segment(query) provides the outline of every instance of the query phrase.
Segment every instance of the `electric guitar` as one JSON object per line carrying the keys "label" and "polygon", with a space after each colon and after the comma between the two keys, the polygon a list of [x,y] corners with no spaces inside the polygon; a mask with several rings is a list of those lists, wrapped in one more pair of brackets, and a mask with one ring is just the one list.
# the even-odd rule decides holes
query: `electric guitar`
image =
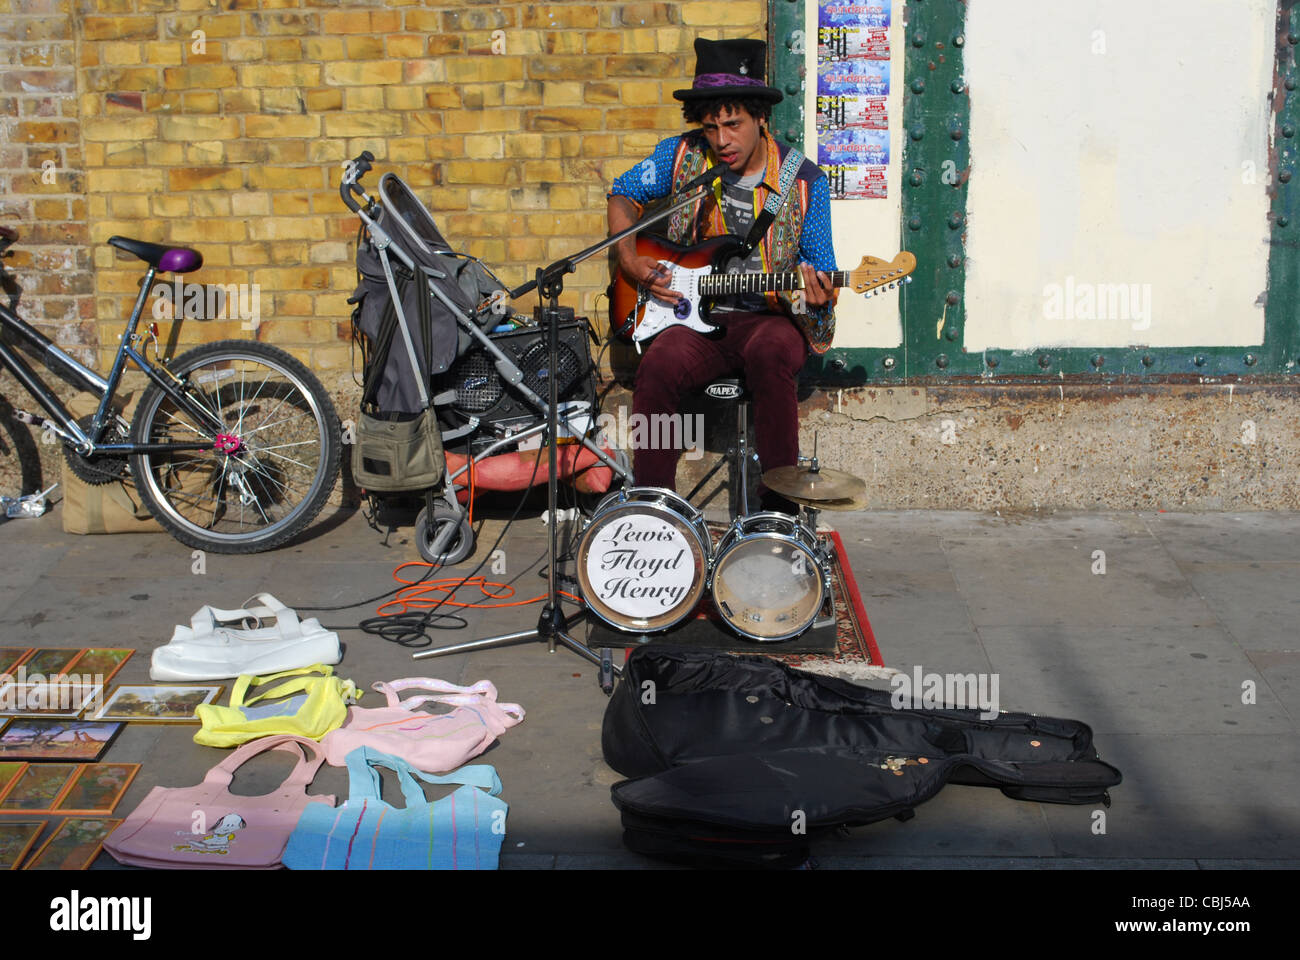
{"label": "electric guitar", "polygon": [[[659,238],[638,236],[635,243],[638,254],[654,257],[667,267],[671,276],[668,286],[682,297],[675,306],[656,299],[645,289],[636,287],[618,271],[611,297],[612,328],[617,336],[639,343],[678,323],[702,333],[714,333],[719,327],[707,322],[709,301],[719,296],[797,290],[804,286],[800,271],[776,273],[722,273],[723,264],[738,254],[744,242],[734,234],[711,238],[693,246],[680,246]],[[903,250],[890,262],[871,256],[863,257],[858,269],[828,273],[832,286],[849,288],[866,295],[878,287],[910,281],[909,276],[917,266],[914,254]]]}

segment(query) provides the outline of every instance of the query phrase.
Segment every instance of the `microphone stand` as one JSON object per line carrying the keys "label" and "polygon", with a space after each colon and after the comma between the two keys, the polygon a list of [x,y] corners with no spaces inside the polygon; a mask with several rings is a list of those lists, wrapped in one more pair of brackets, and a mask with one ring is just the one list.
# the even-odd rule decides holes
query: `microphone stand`
{"label": "microphone stand", "polygon": [[510,292],[511,300],[538,290],[540,320],[548,325],[548,511],[549,540],[548,549],[548,596],[535,629],[451,645],[414,654],[413,660],[506,646],[531,640],[546,640],[549,653],[554,653],[558,642],[600,668],[599,680],[602,691],[612,693],[615,676],[622,676],[622,669],[613,663],[611,649],[605,648],[598,654],[568,634],[568,628],[586,615],[584,611],[566,619],[560,604],[557,574],[558,542],[557,500],[558,496],[557,458],[558,454],[558,387],[554,372],[558,369],[559,317],[559,297],[563,290],[563,277],[575,271],[578,264],[607,249],[623,239],[663,220],[701,198],[700,191],[726,168],[720,164],[687,185],[683,196],[627,228],[575,254],[537,270],[534,279]]}

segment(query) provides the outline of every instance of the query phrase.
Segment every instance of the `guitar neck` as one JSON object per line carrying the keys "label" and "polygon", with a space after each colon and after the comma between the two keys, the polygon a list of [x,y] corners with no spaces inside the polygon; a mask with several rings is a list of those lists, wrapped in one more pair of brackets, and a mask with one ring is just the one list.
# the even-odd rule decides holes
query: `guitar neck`
{"label": "guitar neck", "polygon": [[[713,274],[700,279],[699,291],[702,296],[719,296],[737,294],[759,293],[796,290],[803,287],[802,275],[798,271],[779,273],[731,273]],[[830,271],[828,276],[833,287],[844,287],[849,285],[849,271]]]}

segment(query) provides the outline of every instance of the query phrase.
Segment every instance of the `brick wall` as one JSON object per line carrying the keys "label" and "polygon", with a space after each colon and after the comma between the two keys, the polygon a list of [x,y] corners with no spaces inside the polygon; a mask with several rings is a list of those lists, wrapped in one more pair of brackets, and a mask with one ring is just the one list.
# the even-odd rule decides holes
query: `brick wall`
{"label": "brick wall", "polygon": [[[3,100],[9,118],[0,128],[7,192],[0,213],[24,235],[13,265],[24,287],[23,316],[51,324],[62,342],[98,347],[98,363],[106,364],[138,287],[137,265],[104,243],[114,233],[200,248],[206,261],[195,281],[259,285],[262,323],[253,333],[239,319],[184,321],[174,335],[179,344],[255,335],[304,357],[337,389],[350,366],[346,298],[353,288],[355,221],[336,194],[343,161],[366,149],[377,157],[375,174],[396,170],[434,211],[449,239],[488,262],[510,285],[523,281],[535,267],[591,244],[605,234],[605,193],[610,179],[683,124],[672,90],[690,83],[694,37],[763,37],[765,0],[670,3],[379,2],[370,4],[275,0],[0,0],[4,18]],[[567,285],[565,302],[594,317],[604,313],[605,262],[589,261]],[[54,183],[40,182],[44,161],[55,161]]]}

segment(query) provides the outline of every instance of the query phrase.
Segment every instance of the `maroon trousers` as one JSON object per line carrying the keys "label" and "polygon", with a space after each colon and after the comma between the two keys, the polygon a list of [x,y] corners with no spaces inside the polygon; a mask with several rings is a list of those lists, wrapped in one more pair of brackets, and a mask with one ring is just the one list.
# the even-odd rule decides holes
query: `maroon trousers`
{"label": "maroon trousers", "polygon": [[[633,413],[644,424],[655,414],[676,414],[682,397],[716,379],[742,371],[753,398],[752,414],[755,426],[757,451],[764,471],[798,463],[798,416],[796,379],[806,360],[806,341],[794,322],[783,315],[738,313],[728,315],[722,338],[705,337],[682,325],[673,326],[656,336],[643,357],[635,377]],[[681,449],[635,449],[634,453],[634,485],[675,489],[675,473]]]}

